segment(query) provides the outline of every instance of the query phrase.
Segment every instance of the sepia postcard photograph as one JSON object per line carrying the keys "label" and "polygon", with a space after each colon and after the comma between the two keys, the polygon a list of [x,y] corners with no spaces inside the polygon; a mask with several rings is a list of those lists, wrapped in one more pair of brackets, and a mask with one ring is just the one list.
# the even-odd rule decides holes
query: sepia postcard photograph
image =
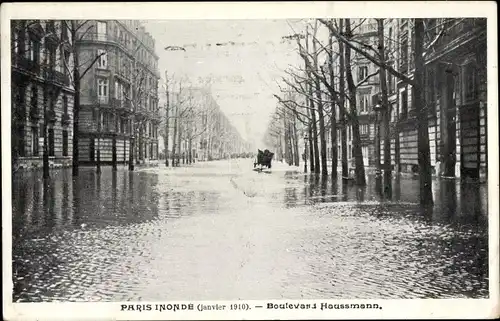
{"label": "sepia postcard photograph", "polygon": [[499,318],[498,103],[497,6],[495,2],[330,2],[126,3],[9,3],[1,6],[3,306],[5,320],[282,319]]}

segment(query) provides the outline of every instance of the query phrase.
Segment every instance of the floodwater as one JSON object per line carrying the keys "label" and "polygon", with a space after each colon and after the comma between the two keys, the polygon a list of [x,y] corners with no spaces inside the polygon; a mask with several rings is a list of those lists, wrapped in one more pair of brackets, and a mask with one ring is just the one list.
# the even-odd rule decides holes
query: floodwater
{"label": "floodwater", "polygon": [[460,185],[453,181],[434,181],[435,209],[423,212],[418,205],[418,179],[395,179],[392,200],[382,200],[374,188],[373,177],[368,177],[368,186],[362,189],[298,172],[296,168],[276,163],[270,172],[254,172],[251,159],[197,163],[190,167],[141,169],[131,173],[122,168],[113,173],[108,167],[98,176],[93,168],[82,168],[79,177],[73,181],[70,170],[55,171],[50,181],[44,184],[39,172],[16,174],[13,178],[13,298],[14,302],[165,300],[297,299],[414,298],[488,298],[488,250],[486,185]]}

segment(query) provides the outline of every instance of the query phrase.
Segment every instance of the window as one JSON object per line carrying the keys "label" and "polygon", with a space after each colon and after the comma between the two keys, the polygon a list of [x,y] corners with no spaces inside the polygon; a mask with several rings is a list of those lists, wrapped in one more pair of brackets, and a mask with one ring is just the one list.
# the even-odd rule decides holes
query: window
{"label": "window", "polygon": [[49,156],[55,156],[54,141],[54,130],[55,129],[51,128],[48,130],[49,142],[48,140],[49,150]]}
{"label": "window", "polygon": [[362,152],[363,158],[367,158],[368,156],[368,146],[362,146]]}
{"label": "window", "polygon": [[31,98],[30,103],[31,101],[31,106],[32,110],[37,110],[38,104],[38,89],[36,85],[33,85],[32,87],[31,94]]}
{"label": "window", "polygon": [[34,40],[30,40],[29,43],[29,52],[28,50],[29,59],[34,62],[39,63],[40,48],[40,44],[38,41]]}
{"label": "window", "polygon": [[360,125],[360,134],[363,135],[368,135],[369,133],[369,125],[367,124],[364,124]]}
{"label": "window", "polygon": [[389,55],[390,57],[392,54],[392,46],[393,38],[392,40],[393,34],[393,30],[391,26],[389,29],[389,31],[388,38],[386,42],[387,42],[387,47]]}
{"label": "window", "polygon": [[17,142],[17,144],[12,146],[17,146],[15,153],[17,153],[17,156],[25,157],[25,145],[24,147],[25,137],[24,126],[20,124],[17,124],[15,129],[16,130],[12,132],[13,137],[12,138],[12,142]]}
{"label": "window", "polygon": [[46,91],[45,90],[44,95],[46,92],[46,99],[47,105],[50,111],[54,111],[55,106],[55,102],[54,99],[51,94]]}
{"label": "window", "polygon": [[47,61],[46,63],[49,67],[50,69],[54,69],[55,65],[56,55],[56,47],[50,44],[46,44],[47,55],[46,57]]}
{"label": "window", "polygon": [[108,95],[108,79],[106,79],[100,78],[102,79],[98,79],[98,95],[99,101],[107,101]]}
{"label": "window", "polygon": [[107,61],[107,53],[105,50],[99,49],[98,51],[98,55],[99,57],[97,67],[103,69],[107,69],[108,66]]}
{"label": "window", "polygon": [[68,40],[68,27],[66,22],[65,21],[61,21],[61,37],[63,41]]}
{"label": "window", "polygon": [[13,43],[14,53],[17,54],[18,54],[19,50],[19,35],[16,29],[13,33]]}
{"label": "window", "polygon": [[64,95],[63,98],[63,114],[67,115],[68,113],[68,101],[67,96]]}
{"label": "window", "polygon": [[62,134],[63,142],[63,156],[68,156],[68,132],[67,130],[63,130]]}
{"label": "window", "polygon": [[103,41],[104,41],[108,38],[106,37],[107,33],[107,26],[106,22],[102,22],[101,21],[97,22],[97,26],[98,40]]}
{"label": "window", "polygon": [[368,75],[368,67],[366,66],[360,66],[358,69],[358,81],[361,81],[365,79]]}
{"label": "window", "polygon": [[64,59],[63,73],[66,75],[68,74],[69,65],[70,57],[70,52],[68,51],[64,51],[64,55],[63,53]]}
{"label": "window", "polygon": [[37,127],[33,126],[32,128],[32,132],[31,149],[32,156],[38,156],[39,152],[39,131]]}
{"label": "window", "polygon": [[369,112],[369,99],[368,95],[363,95],[359,96],[359,109],[360,113],[364,113]]}
{"label": "window", "polygon": [[118,99],[120,97],[119,92],[120,94],[120,85],[118,81],[116,79],[115,81],[114,97],[114,98]]}
{"label": "window", "polygon": [[407,34],[403,34],[401,38],[400,57],[400,68],[403,70],[401,71],[405,71],[407,70],[408,56],[408,36]]}
{"label": "window", "polygon": [[468,64],[465,69],[464,74],[464,97],[465,101],[469,101],[477,99],[477,69],[476,67],[475,69],[473,64]]}
{"label": "window", "polygon": [[435,111],[436,97],[435,95],[436,83],[433,69],[428,69],[426,74],[425,75],[425,84],[426,82],[425,91],[425,97],[426,101],[425,102],[428,107],[428,111],[429,113],[433,113]]}
{"label": "window", "polygon": [[405,90],[401,92],[401,116],[404,120],[407,116],[408,112],[408,95],[406,90]]}
{"label": "window", "polygon": [[391,103],[391,122],[395,122],[397,119],[397,106],[394,102],[392,105]]}

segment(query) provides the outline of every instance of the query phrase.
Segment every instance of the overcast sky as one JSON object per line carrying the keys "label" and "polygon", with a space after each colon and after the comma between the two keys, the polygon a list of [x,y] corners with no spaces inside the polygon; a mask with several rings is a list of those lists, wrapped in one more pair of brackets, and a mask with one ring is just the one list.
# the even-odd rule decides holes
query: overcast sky
{"label": "overcast sky", "polygon": [[[259,146],[268,123],[269,117],[276,107],[276,101],[272,94],[279,92],[276,84],[289,64],[296,65],[300,62],[296,51],[296,44],[283,41],[282,37],[293,33],[291,26],[297,31],[299,27],[298,21],[274,20],[150,20],[142,22],[156,40],[156,51],[159,56],[159,68],[162,75],[161,85],[164,84],[165,69],[176,78],[186,76],[195,83],[201,79],[211,79],[213,96],[230,120],[238,129],[243,137]],[[164,51],[166,46],[183,46],[187,51]]]}

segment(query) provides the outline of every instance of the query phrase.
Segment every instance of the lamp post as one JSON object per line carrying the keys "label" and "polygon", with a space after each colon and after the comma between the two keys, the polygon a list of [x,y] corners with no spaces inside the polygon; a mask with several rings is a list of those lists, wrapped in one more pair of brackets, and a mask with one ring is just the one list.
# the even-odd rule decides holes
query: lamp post
{"label": "lamp post", "polygon": [[304,171],[306,174],[308,170],[307,166],[308,156],[308,140],[309,138],[307,132],[304,136],[304,144],[305,142],[304,151]]}

